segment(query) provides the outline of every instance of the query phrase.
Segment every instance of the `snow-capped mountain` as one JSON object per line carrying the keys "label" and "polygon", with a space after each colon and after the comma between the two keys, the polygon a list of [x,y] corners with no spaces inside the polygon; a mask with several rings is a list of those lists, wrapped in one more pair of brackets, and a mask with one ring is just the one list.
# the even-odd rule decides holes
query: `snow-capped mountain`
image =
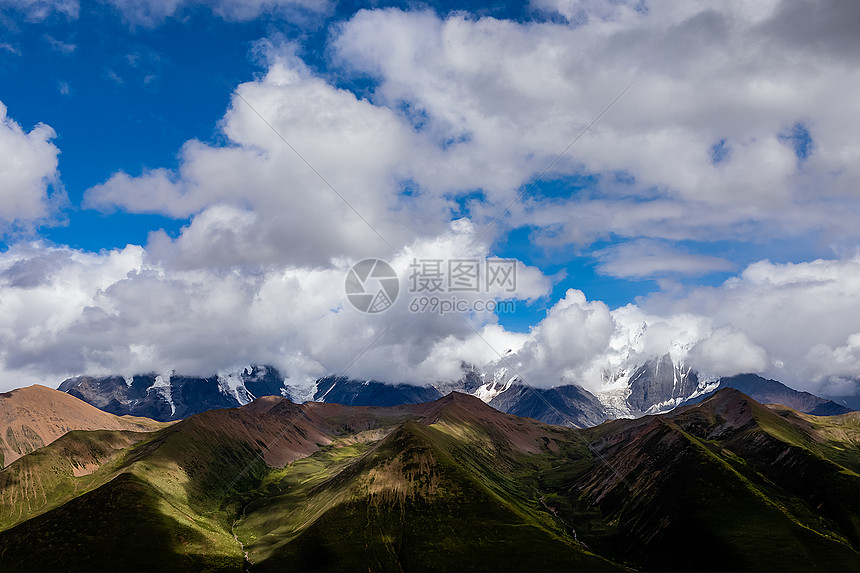
{"label": "snow-capped mountain", "polygon": [[628,418],[667,412],[688,401],[716,390],[720,385],[719,378],[702,377],[690,367],[682,362],[673,360],[670,354],[666,353],[661,357],[650,360],[634,368],[604,374],[605,383],[603,389],[595,395],[605,407],[609,416],[613,418],[624,417]]}
{"label": "snow-capped mountain", "polygon": [[458,381],[437,383],[433,386],[442,394],[456,391],[474,395],[489,405],[503,412],[520,416],[533,418],[546,423],[576,427],[584,427],[593,426],[609,419],[605,408],[595,396],[579,386],[573,385],[564,385],[551,388],[536,388],[523,383],[517,374],[503,362],[481,369],[464,365],[464,377]]}
{"label": "snow-capped mountain", "polygon": [[130,376],[81,377],[71,378],[63,382],[58,389],[81,399],[105,411],[118,415],[130,415],[146,417],[162,421],[178,420],[196,413],[216,408],[236,407],[249,403],[258,397],[272,395],[285,395],[284,380],[275,368],[264,366],[249,366],[238,370],[225,371],[209,377],[180,376],[169,373],[154,373]]}
{"label": "snow-capped mountain", "polygon": [[66,380],[58,388],[112,414],[141,416],[163,421],[177,420],[210,409],[242,406],[262,396],[285,396],[298,403],[312,401],[358,406],[389,406],[432,401],[455,391],[473,395],[502,412],[534,418],[547,423],[579,427],[595,426],[606,420],[664,413],[682,405],[698,402],[722,387],[732,387],[761,402],[783,404],[806,413],[825,415],[844,413],[848,408],[805,392],[798,392],[778,382],[750,374],[724,378],[702,376],[667,353],[633,368],[604,372],[604,386],[594,394],[576,384],[564,384],[549,388],[538,388],[527,385],[504,362],[481,368],[464,365],[462,379],[424,386],[368,380],[357,380],[342,376],[327,376],[308,386],[291,386],[276,368],[269,366],[250,366],[204,378],[155,373],[135,376],[79,377]]}

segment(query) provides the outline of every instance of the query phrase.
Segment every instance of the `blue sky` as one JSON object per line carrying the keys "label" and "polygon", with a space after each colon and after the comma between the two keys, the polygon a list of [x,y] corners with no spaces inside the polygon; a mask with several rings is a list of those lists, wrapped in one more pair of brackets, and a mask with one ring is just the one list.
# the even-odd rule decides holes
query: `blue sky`
{"label": "blue sky", "polygon": [[[259,75],[264,70],[254,52],[255,43],[268,35],[279,34],[287,41],[296,41],[304,61],[339,87],[370,98],[377,84],[360,77],[344,78],[325,56],[328,34],[363,5],[339,4],[334,14],[309,17],[308,27],[266,16],[246,22],[226,22],[201,5],[184,11],[181,20],[171,18],[155,28],[132,26],[102,6],[83,3],[78,19],[21,24],[14,36],[16,53],[6,50],[2,55],[3,102],[11,109],[16,120],[28,129],[42,121],[55,129],[60,149],[59,168],[69,201],[59,221],[39,229],[39,236],[51,242],[90,251],[119,248],[129,244],[145,244],[150,231],[162,229],[175,238],[189,219],[88,209],[82,205],[84,192],[119,170],[133,175],[158,167],[177,168],[177,152],[187,140],[222,141],[217,123],[230,101],[230,88]],[[564,271],[566,277],[555,285],[551,295],[533,304],[521,303],[516,313],[500,315],[503,325],[520,332],[535,324],[569,287],[578,288],[616,308],[659,288],[652,279],[624,280],[601,274],[589,252],[612,243],[611,239],[585,248],[542,248],[531,243],[529,226],[511,231],[496,247],[498,256],[518,258],[554,274]],[[485,14],[522,21],[545,19],[550,15],[528,10],[526,5],[463,2],[431,7],[443,15],[453,10],[467,10],[474,17]],[[538,182],[525,197],[568,198],[594,189],[598,176],[590,175]],[[711,254],[730,251],[739,267],[758,258],[737,253],[756,250],[741,243],[717,247],[706,243],[693,246],[692,251]],[[712,284],[726,279],[728,272],[714,272],[686,283]],[[799,124],[783,136],[793,141],[804,128]],[[409,2],[374,3],[378,7],[408,7]]]}
{"label": "blue sky", "polygon": [[[466,320],[500,345],[531,348],[580,291],[582,313],[611,317],[603,345],[615,348],[634,326],[695,315],[696,332],[657,344],[713,367],[729,342],[707,342],[727,327],[740,367],[777,375],[794,353],[805,356],[790,376],[809,384],[853,376],[853,361],[832,373],[810,363],[819,345],[853,355],[850,325],[806,340],[776,342],[740,319],[761,293],[739,302],[735,282],[747,287],[758,263],[781,273],[813,268],[815,260],[846,264],[857,250],[856,154],[846,122],[856,108],[849,97],[858,73],[851,55],[857,44],[843,24],[857,15],[834,6],[811,15],[785,2],[749,11],[738,5],[536,0],[522,3],[195,1],[115,2],[50,2],[24,7],[0,1],[0,93],[11,141],[51,126],[32,176],[30,212],[15,211],[17,186],[10,178],[0,241],[5,269],[45,268],[45,287],[72,266],[40,262],[48,256],[117,272],[90,285],[75,277],[79,309],[27,310],[32,291],[8,293],[19,304],[4,311],[14,339],[51,331],[51,336],[25,349],[11,339],[3,361],[6,375],[50,376],[121,368],[221,368],[232,362],[273,360],[305,377],[335,369],[337,360],[319,349],[327,339],[357,349],[383,327],[371,320],[362,336],[304,338],[296,333],[308,318],[290,317],[226,359],[215,339],[180,358],[161,347],[167,326],[135,322],[122,308],[156,291],[225,303],[228,294],[192,293],[195,285],[237,279],[233,312],[257,303],[270,280],[293,276],[305,298],[315,273],[343,274],[343,265],[369,255],[394,260],[422,253],[516,258],[525,266],[516,313],[435,319],[397,316],[427,335],[391,339],[389,353],[403,358],[397,378],[449,377],[455,368],[430,363],[493,360],[493,356],[454,356],[445,344],[470,348]],[[589,377],[602,366],[623,367],[594,345],[537,367],[549,384],[569,376]],[[375,229],[370,229],[276,139],[271,127],[284,137]],[[636,83],[532,186],[533,179],[635,78]],[[93,339],[95,308],[104,312],[114,340]],[[321,313],[315,331],[353,330],[358,322],[336,323]],[[469,241],[512,204],[484,238]],[[212,319],[192,310],[184,319],[201,325]],[[721,317],[721,303],[739,306]],[[319,308],[337,307],[339,293]],[[644,346],[626,352],[641,358]],[[234,322],[225,306],[221,320]],[[740,41],[754,47],[739,54]]]}

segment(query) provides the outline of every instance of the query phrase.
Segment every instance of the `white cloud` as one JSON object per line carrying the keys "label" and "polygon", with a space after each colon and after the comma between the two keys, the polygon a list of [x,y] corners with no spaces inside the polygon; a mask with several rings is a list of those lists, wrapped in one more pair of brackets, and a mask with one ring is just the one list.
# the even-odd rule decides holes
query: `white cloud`
{"label": "white cloud", "polygon": [[51,141],[56,135],[52,128],[44,124],[37,124],[29,133],[7,115],[7,107],[0,101],[0,224],[27,224],[33,221],[47,218],[51,213],[52,208],[51,203],[61,198],[61,192],[57,167],[59,150]]}
{"label": "white cloud", "polygon": [[[106,210],[118,208],[137,213],[158,213],[180,218],[195,216],[173,249],[167,236],[157,237],[153,246],[157,253],[191,265],[196,260],[212,265],[223,254],[232,264],[243,258],[248,264],[280,262],[324,264],[336,256],[386,256],[416,236],[439,234],[450,219],[450,202],[443,197],[421,194],[406,201],[400,196],[402,182],[411,178],[410,166],[432,163],[435,149],[387,108],[377,107],[347,91],[336,89],[311,73],[286,47],[275,55],[265,78],[241,85],[221,126],[232,145],[219,148],[190,140],[181,150],[179,171],[151,170],[135,178],[121,172],[86,192],[86,205]],[[236,242],[229,250],[213,236],[226,233],[225,240]]]}
{"label": "white cloud", "polygon": [[[795,45],[787,51],[782,23],[792,3],[749,6],[745,3],[659,3],[638,11],[625,5],[599,6],[590,2],[558,2],[556,8],[571,18],[571,23],[517,23],[455,14],[443,20],[432,14],[381,10],[360,12],[344,25],[334,44],[338,61],[358,75],[369,74],[379,82],[374,98],[392,107],[405,103],[422,114],[423,130],[439,141],[452,140],[465,170],[452,158],[448,171],[467,187],[481,187],[495,205],[481,214],[491,218],[515,195],[519,186],[550,163],[634,76],[639,79],[629,93],[580,140],[547,177],[583,172],[603,175],[597,190],[566,200],[533,201],[527,210],[515,206],[510,225],[536,225],[545,230],[544,242],[586,244],[614,233],[624,237],[652,237],[676,239],[754,238],[762,231],[779,236],[827,231],[839,242],[857,242],[857,186],[860,152],[846,118],[860,113],[854,93],[860,86],[860,71],[848,61]],[[823,45],[853,45],[850,38],[829,42],[830,28],[845,29],[837,14],[850,19],[855,9],[844,4],[834,4],[803,33]],[[813,152],[801,162],[784,136],[796,123],[805,126],[812,138]],[[634,184],[613,182],[619,170],[635,180]],[[725,155],[715,162],[715,146],[722,145]]]}
{"label": "white cloud", "polygon": [[[175,369],[180,372],[204,374],[249,363],[270,363],[282,369],[294,383],[343,370],[379,336],[378,342],[348,369],[351,376],[422,383],[455,376],[463,362],[481,364],[493,357],[492,350],[476,337],[470,323],[494,343],[517,349],[524,336],[505,332],[489,311],[471,315],[410,312],[407,272],[413,258],[448,257],[481,259],[489,254],[481,243],[471,244],[476,230],[466,221],[459,221],[436,238],[413,242],[390,261],[401,276],[401,294],[393,307],[381,315],[366,315],[352,308],[344,295],[344,282],[350,262],[344,258],[316,268],[277,264],[248,268],[164,267],[139,246],[92,255],[70,249],[20,245],[0,255],[0,358],[3,388],[42,375],[45,383],[55,383],[74,373],[129,373]],[[517,297],[532,299],[547,295],[551,284],[537,269],[519,264]],[[456,293],[459,299],[472,301],[487,298],[483,293]]]}
{"label": "white cloud", "polygon": [[21,55],[21,52],[19,48],[12,44],[7,42],[0,42],[0,50],[3,50],[11,54],[17,55]]}
{"label": "white cloud", "polygon": [[584,374],[597,356],[605,352],[610,343],[615,327],[609,308],[601,301],[587,301],[582,291],[570,289],[563,298],[547,312],[547,317],[534,328],[529,339],[515,357],[508,361],[515,363],[520,374],[530,384],[538,386],[550,386],[573,382],[589,387]]}
{"label": "white cloud", "polygon": [[72,43],[62,41],[46,33],[45,37],[45,41],[55,50],[61,53],[66,55],[71,54],[77,49],[76,45]]}
{"label": "white cloud", "polygon": [[598,272],[620,278],[649,278],[668,275],[695,276],[707,274],[716,271],[727,271],[735,268],[731,262],[721,258],[703,255],[698,255],[671,248],[659,243],[647,240],[640,240],[628,243],[623,243],[594,252],[600,262]]}
{"label": "white cloud", "polygon": [[821,386],[823,392],[836,396],[856,395],[860,390],[860,337],[860,333],[854,333],[847,337],[845,344],[834,348],[825,344],[819,344],[810,349],[805,359],[813,373],[813,380]]}
{"label": "white cloud", "polygon": [[769,365],[768,356],[766,350],[752,342],[743,332],[739,332],[730,327],[725,326],[716,329],[708,336],[699,341],[692,349],[688,358],[691,365],[698,370],[709,373],[718,372],[722,375],[727,376],[743,373],[756,373],[763,372]]}

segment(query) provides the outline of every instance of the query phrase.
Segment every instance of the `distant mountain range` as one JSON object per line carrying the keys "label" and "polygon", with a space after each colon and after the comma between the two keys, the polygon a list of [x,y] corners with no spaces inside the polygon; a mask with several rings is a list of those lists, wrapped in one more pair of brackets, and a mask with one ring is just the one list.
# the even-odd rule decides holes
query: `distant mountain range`
{"label": "distant mountain range", "polygon": [[838,403],[804,392],[798,392],[778,382],[750,374],[714,379],[700,379],[698,373],[674,360],[667,354],[628,370],[607,374],[606,387],[595,395],[576,385],[562,385],[551,388],[537,388],[526,385],[507,366],[497,364],[484,370],[466,366],[461,380],[424,386],[351,379],[343,376],[330,376],[319,379],[311,390],[300,390],[286,385],[278,370],[270,366],[253,366],[204,378],[153,374],[132,376],[80,377],[65,380],[58,388],[112,414],[141,416],[163,421],[176,420],[211,409],[242,406],[261,396],[286,396],[297,402],[308,400],[354,406],[390,406],[431,401],[455,391],[475,396],[502,412],[534,418],[542,422],[581,428],[593,426],[610,419],[639,417],[668,411],[680,405],[694,403],[710,395],[719,388],[733,387],[763,403],[780,403],[802,412],[818,415],[833,415],[851,411]]}
{"label": "distant mountain range", "polygon": [[[432,570],[562,571],[645,570],[682,571],[856,571],[860,554],[860,412],[818,418],[783,406],[766,407],[735,389],[721,389],[694,405],[685,405],[665,414],[613,420],[588,429],[567,428],[501,413],[474,396],[453,392],[432,402],[386,407],[350,406],[316,402],[296,404],[283,397],[264,397],[238,408],[208,410],[151,432],[110,429],[70,432],[0,470],[0,559],[4,571],[121,570],[305,571]],[[15,390],[0,400],[0,420],[14,403],[51,403],[37,414],[48,419],[61,416],[71,396],[34,387]],[[44,402],[44,392],[59,395]]]}
{"label": "distant mountain range", "polygon": [[250,366],[238,371],[228,372],[208,377],[199,377],[152,373],[132,376],[106,376],[100,377],[82,376],[66,380],[57,388],[111,414],[140,416],[162,421],[179,420],[191,415],[212,409],[234,407],[248,404],[257,397],[274,395],[279,396],[285,394],[284,379],[275,368],[264,366]]}

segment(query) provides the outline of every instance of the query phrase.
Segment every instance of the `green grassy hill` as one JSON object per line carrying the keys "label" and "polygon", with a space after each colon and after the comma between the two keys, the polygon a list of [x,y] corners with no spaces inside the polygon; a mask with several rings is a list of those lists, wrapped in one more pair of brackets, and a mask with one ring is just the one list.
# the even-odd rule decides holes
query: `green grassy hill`
{"label": "green grassy hill", "polygon": [[557,427],[497,412],[474,397],[453,394],[431,403],[391,408],[344,407],[333,404],[298,404],[272,397],[242,408],[208,411],[152,433],[120,431],[76,431],[15,461],[0,473],[0,561],[3,571],[226,570],[408,571],[443,570],[567,571],[576,570],[858,570],[859,423],[851,414],[822,419],[779,407],[766,407],[733,390],[722,390],[698,405],[636,420],[618,420],[585,430]]}
{"label": "green grassy hill", "polygon": [[499,481],[495,472],[506,470],[501,463],[478,474],[471,463],[461,463],[456,447],[458,439],[431,425],[407,422],[373,447],[353,448],[347,452],[322,452],[307,463],[299,462],[265,484],[267,493],[248,505],[236,529],[256,570],[503,570],[522,571],[545,570],[617,570],[621,568],[590,552],[547,520],[530,515],[538,507],[522,508],[517,489],[503,496],[484,484]]}

